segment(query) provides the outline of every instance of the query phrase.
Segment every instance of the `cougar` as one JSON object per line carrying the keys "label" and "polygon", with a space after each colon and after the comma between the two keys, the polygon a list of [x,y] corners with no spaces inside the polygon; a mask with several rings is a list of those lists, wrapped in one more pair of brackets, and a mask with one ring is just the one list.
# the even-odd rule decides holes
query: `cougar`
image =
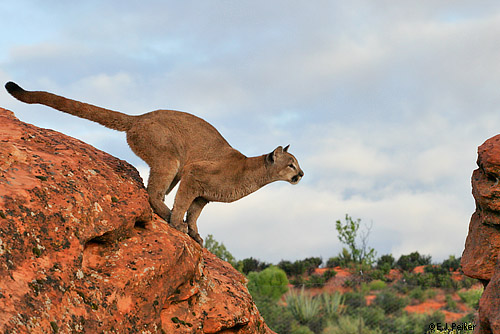
{"label": "cougar", "polygon": [[[125,131],[128,144],[134,153],[149,165],[150,173],[147,188],[150,204],[155,212],[177,230],[187,233],[202,246],[203,241],[199,234],[196,222],[204,206],[211,201],[222,202],[233,202],[251,193],[272,182],[282,180],[296,185],[304,175],[296,158],[288,152],[289,145],[285,147],[279,146],[270,153],[254,157],[247,157],[232,147],[212,125],[200,118],[185,112],[170,110],[158,110],[137,116],[129,115],[77,101],[43,91],[26,91],[13,82],[8,82],[5,86],[8,92],[18,100],[31,104],[42,104],[67,113],[96,122],[106,127],[120,131]],[[172,211],[164,202],[165,196],[180,182],[175,198]]]}

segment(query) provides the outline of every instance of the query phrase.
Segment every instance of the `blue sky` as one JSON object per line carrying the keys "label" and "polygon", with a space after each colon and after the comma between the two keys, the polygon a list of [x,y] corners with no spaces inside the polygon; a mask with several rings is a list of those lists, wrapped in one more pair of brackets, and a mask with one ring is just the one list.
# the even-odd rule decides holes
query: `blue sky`
{"label": "blue sky", "polygon": [[[496,1],[367,1],[188,1],[23,1],[1,2],[2,26],[0,33],[0,81],[15,81],[27,89],[47,91],[135,115],[158,109],[174,109],[192,112],[213,124],[234,147],[250,157],[272,151],[276,146],[290,144],[290,152],[297,157],[306,175],[296,187],[283,182],[271,184],[242,200],[230,204],[210,203],[197,221],[202,235],[212,234],[239,259],[252,256],[270,262],[321,255],[325,260],[342,250],[334,226],[346,213],[372,226],[369,243],[381,255],[391,252],[395,257],[417,250],[439,261],[451,255],[461,256],[474,204],[469,180],[475,166],[477,146],[500,131],[500,62],[500,4]],[[13,110],[21,120],[68,134],[135,165],[146,180],[149,168],[127,148],[124,134],[41,106],[25,105],[13,99],[5,91],[0,93],[0,106]],[[172,195],[167,200],[171,207]]]}

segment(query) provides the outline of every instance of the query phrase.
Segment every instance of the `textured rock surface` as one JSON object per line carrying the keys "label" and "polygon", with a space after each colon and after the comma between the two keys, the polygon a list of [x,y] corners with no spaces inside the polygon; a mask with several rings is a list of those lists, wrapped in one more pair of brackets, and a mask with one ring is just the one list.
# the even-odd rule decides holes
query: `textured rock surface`
{"label": "textured rock surface", "polygon": [[479,147],[477,164],[479,168],[473,172],[472,181],[473,195],[476,202],[476,210],[471,219],[465,247],[462,257],[462,268],[466,275],[481,280],[486,287],[480,301],[478,325],[475,332],[480,334],[493,333],[500,333],[500,265],[498,261],[498,256],[500,249],[500,134],[486,141]]}
{"label": "textured rock surface", "polygon": [[0,107],[0,226],[0,333],[273,333],[263,322],[245,287],[246,279],[226,263],[216,258],[187,236],[171,228],[151,212],[146,191],[136,170],[128,164],[73,138],[21,122],[10,112]]}

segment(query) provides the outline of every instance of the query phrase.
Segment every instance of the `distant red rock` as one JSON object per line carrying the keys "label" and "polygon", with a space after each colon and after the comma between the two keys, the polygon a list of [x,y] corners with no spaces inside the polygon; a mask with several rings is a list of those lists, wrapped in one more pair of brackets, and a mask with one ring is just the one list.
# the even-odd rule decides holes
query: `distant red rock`
{"label": "distant red rock", "polygon": [[274,333],[264,323],[246,288],[246,278],[227,264],[203,249],[187,235],[178,232],[152,213],[142,181],[137,171],[129,164],[80,141],[51,130],[42,129],[19,121],[12,112],[0,109],[0,333],[242,333]]}
{"label": "distant red rock", "polygon": [[500,134],[489,139],[478,148],[478,158],[477,163],[479,168],[474,171],[472,177],[472,192],[476,202],[476,209],[471,219],[466,243],[461,262],[462,268],[465,274],[470,277],[480,279],[486,287],[480,300],[478,326],[474,334],[500,333],[500,265],[498,261],[498,256],[500,249]]}

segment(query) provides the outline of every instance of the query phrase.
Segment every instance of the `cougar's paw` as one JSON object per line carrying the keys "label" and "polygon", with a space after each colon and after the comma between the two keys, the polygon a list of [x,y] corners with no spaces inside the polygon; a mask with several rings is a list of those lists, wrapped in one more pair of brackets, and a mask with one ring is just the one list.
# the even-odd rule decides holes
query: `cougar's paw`
{"label": "cougar's paw", "polygon": [[171,222],[169,224],[174,228],[179,231],[183,233],[188,233],[188,227],[186,223],[184,222],[180,222],[182,223],[175,224]]}
{"label": "cougar's paw", "polygon": [[200,233],[192,232],[194,231],[189,231],[188,235],[192,238],[199,244],[203,247],[203,240],[199,234]]}

